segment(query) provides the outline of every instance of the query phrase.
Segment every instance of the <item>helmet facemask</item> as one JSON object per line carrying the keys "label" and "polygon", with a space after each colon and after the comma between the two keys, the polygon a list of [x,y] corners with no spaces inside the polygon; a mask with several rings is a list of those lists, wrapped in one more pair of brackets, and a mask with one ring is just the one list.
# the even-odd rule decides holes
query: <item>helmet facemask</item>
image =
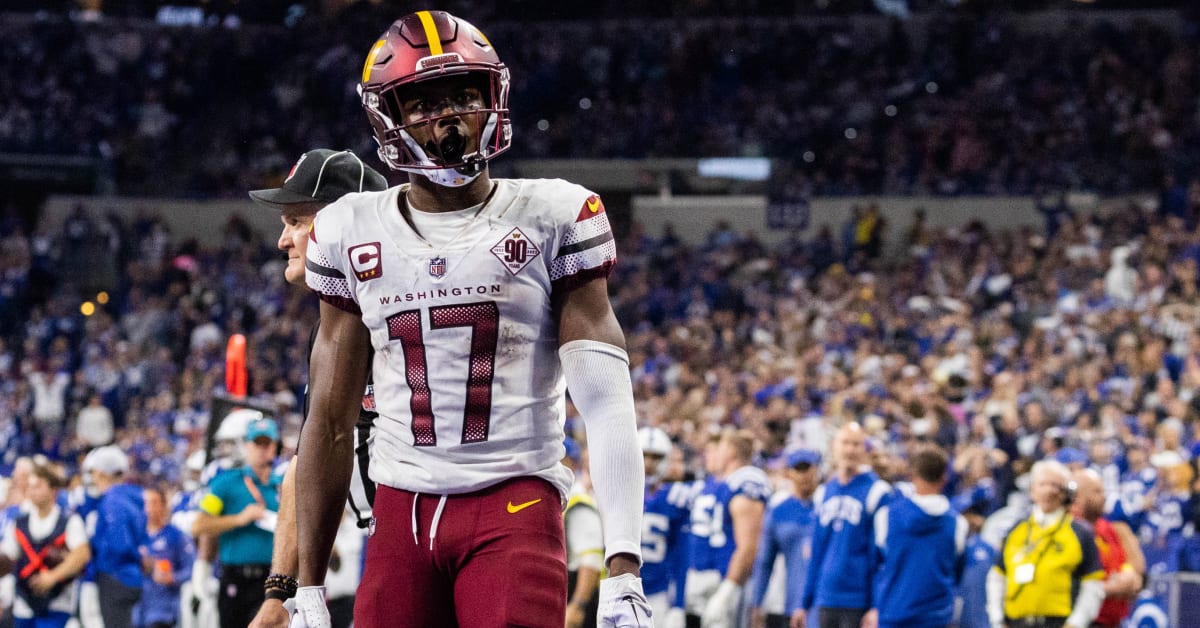
{"label": "helmet facemask", "polygon": [[[489,159],[507,149],[511,143],[511,124],[506,106],[509,82],[507,68],[502,67],[441,74],[422,81],[400,82],[376,88],[359,86],[362,102],[374,129],[380,158],[393,169],[422,175],[439,185],[456,188],[468,184],[482,173]],[[461,91],[476,90],[479,97],[468,99],[454,94],[428,106],[428,115],[405,115],[404,100],[428,82],[466,76],[471,80],[461,82]]]}

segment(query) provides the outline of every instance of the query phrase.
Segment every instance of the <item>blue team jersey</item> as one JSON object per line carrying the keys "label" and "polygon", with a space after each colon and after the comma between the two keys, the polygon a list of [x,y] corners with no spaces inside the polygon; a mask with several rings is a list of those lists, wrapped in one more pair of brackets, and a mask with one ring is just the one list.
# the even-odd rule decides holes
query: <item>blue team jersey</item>
{"label": "blue team jersey", "polygon": [[734,497],[741,495],[766,504],[772,492],[767,475],[760,469],[748,466],[736,470],[723,480],[710,480],[693,501],[690,516],[689,545],[689,568],[697,570],[718,570],[723,578],[736,546],[732,520],[728,507]]}
{"label": "blue team jersey", "polygon": [[1110,496],[1106,504],[1106,518],[1114,522],[1124,522],[1134,531],[1141,529],[1146,520],[1145,498],[1157,483],[1158,471],[1151,466],[1139,472],[1128,472],[1122,476],[1117,493]]}
{"label": "blue team jersey", "polygon": [[642,541],[642,560],[641,577],[645,594],[650,595],[668,591],[673,581],[676,593],[682,593],[682,582],[680,578],[680,568],[686,569],[685,541],[690,513],[690,504],[694,489],[692,485],[680,482],[663,485],[653,492],[646,492],[644,507]]}
{"label": "blue team jersey", "polygon": [[958,594],[962,602],[959,624],[960,628],[990,628],[986,610],[986,577],[996,559],[997,550],[976,534],[969,538],[967,542],[964,571],[958,586]]}
{"label": "blue team jersey", "polygon": [[1179,551],[1185,538],[1192,535],[1192,515],[1188,493],[1170,492],[1158,493],[1153,509],[1148,512],[1139,531],[1139,539],[1142,544],[1148,573],[1174,572],[1179,570]]}

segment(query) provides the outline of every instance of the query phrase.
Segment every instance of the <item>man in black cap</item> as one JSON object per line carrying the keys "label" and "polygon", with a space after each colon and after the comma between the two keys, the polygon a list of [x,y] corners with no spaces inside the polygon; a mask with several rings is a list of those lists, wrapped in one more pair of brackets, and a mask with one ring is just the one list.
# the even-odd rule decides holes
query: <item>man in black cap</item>
{"label": "man in black cap", "polygon": [[[313,149],[301,156],[279,188],[250,191],[249,195],[256,203],[279,210],[283,227],[277,246],[289,255],[284,278],[293,285],[305,286],[305,256],[311,224],[318,211],[347,194],[387,189],[388,184],[384,176],[365,164],[353,152]],[[282,603],[295,594],[298,568],[295,515],[295,465],[289,465],[283,480],[273,551],[271,573],[266,582],[266,600],[251,625],[255,628],[283,628],[289,625],[289,616]],[[368,476],[367,443],[375,417],[372,384],[368,382],[355,432],[356,460],[348,503],[362,528],[368,525],[375,490]],[[307,417],[307,397],[303,413]]]}

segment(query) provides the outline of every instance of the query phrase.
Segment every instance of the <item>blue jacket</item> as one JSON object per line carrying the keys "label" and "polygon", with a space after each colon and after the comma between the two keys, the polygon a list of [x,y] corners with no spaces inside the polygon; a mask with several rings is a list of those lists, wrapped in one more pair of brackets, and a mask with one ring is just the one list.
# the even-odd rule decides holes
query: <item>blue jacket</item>
{"label": "blue jacket", "polygon": [[761,538],[754,566],[752,580],[754,584],[750,603],[761,608],[770,580],[777,554],[783,552],[786,568],[786,599],[785,614],[789,616],[801,608],[802,594],[807,573],[812,540],[816,519],[813,503],[791,496],[776,505],[768,511],[764,519]]}
{"label": "blue jacket", "polygon": [[91,543],[96,574],[108,574],[126,586],[140,589],[142,585],[142,572],[141,549],[147,545],[146,523],[141,487],[126,484],[112,486],[100,499],[97,508],[96,524]]}
{"label": "blue jacket", "polygon": [[868,609],[872,607],[872,577],[875,571],[873,544],[873,518],[877,509],[888,504],[892,491],[890,485],[882,480],[873,471],[864,471],[845,484],[840,483],[836,476],[820,487],[814,497],[818,521],[813,538],[812,555],[808,568],[801,605],[806,609],[825,607],[857,609]]}
{"label": "blue jacket", "polygon": [[955,590],[962,573],[964,552],[968,530],[967,522],[950,508],[949,501],[942,495],[925,496],[896,496],[889,505],[880,509],[875,519],[875,547],[880,567],[875,579],[875,601],[879,614],[879,627],[928,628],[947,626],[953,621]]}
{"label": "blue jacket", "polygon": [[155,561],[164,560],[169,561],[175,585],[162,585],[153,581],[153,573],[144,575],[139,616],[141,625],[160,623],[174,624],[179,617],[180,603],[180,585],[190,579],[195,552],[191,539],[177,528],[168,524],[149,538],[148,553]]}

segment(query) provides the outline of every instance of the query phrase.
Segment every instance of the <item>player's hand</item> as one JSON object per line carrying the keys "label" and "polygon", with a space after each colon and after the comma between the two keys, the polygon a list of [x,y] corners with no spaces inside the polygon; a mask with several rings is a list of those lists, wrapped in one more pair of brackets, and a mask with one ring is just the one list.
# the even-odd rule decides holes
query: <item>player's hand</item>
{"label": "player's hand", "polygon": [[878,628],[878,610],[873,608],[868,611],[863,617],[860,624],[860,628]]}
{"label": "player's hand", "polygon": [[290,621],[290,615],[281,600],[273,599],[266,599],[258,612],[250,624],[248,628],[288,628]]}
{"label": "player's hand", "polygon": [[789,628],[805,628],[807,624],[807,617],[805,609],[798,609],[791,615]]}
{"label": "player's hand", "polygon": [[193,564],[193,568],[191,576],[192,593],[196,598],[201,599],[208,597],[207,595],[212,578],[212,566],[207,560],[197,559]]}
{"label": "player's hand", "polygon": [[243,525],[248,525],[262,518],[266,512],[266,508],[261,504],[253,503],[246,506],[239,514]]}
{"label": "player's hand", "polygon": [[732,628],[735,624],[735,613],[739,606],[742,591],[742,587],[730,580],[723,580],[718,588],[706,605],[702,617],[702,625],[706,628]]}
{"label": "player's hand", "polygon": [[290,628],[331,628],[331,619],[326,603],[326,594],[324,586],[306,586],[298,588],[295,598],[295,611],[291,619]]}
{"label": "player's hand", "polygon": [[599,603],[597,624],[599,628],[653,628],[649,604],[643,592],[641,579],[631,574],[627,573],[601,580],[599,588]]}

